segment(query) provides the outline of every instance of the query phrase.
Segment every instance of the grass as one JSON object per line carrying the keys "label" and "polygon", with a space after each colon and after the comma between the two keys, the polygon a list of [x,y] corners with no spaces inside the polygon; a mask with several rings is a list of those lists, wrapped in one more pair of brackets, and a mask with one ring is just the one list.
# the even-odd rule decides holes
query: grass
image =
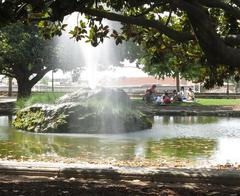
{"label": "grass", "polygon": [[197,103],[201,105],[218,105],[222,106],[227,105],[240,105],[240,99],[197,99]]}
{"label": "grass", "polygon": [[[201,98],[197,99],[196,98],[196,102],[190,103],[173,103],[169,105],[176,106],[219,106],[236,105],[240,105],[240,99],[205,99]],[[139,99],[132,99],[132,102],[136,104],[143,103],[143,101],[140,97]]]}
{"label": "grass", "polygon": [[50,92],[48,93],[36,94],[32,94],[30,97],[25,99],[21,99],[17,100],[16,105],[17,109],[21,109],[37,103],[51,104],[55,102],[58,98],[64,95],[64,93],[54,92]]}

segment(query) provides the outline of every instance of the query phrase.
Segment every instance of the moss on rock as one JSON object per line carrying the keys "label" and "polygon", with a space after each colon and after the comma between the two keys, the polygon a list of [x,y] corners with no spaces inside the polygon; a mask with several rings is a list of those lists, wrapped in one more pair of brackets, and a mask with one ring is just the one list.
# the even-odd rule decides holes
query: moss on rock
{"label": "moss on rock", "polygon": [[33,105],[33,106],[23,109],[17,112],[16,117],[13,122],[13,126],[17,128],[31,132],[55,132],[55,130],[59,130],[60,131],[65,129],[67,124],[66,117],[67,117],[65,114],[57,112],[53,109],[54,107],[47,105]]}

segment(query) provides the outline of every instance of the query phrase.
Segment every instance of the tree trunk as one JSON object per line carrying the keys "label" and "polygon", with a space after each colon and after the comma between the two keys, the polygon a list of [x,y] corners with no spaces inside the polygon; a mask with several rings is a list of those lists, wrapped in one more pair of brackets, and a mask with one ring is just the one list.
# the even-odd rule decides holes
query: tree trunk
{"label": "tree trunk", "polygon": [[9,79],[8,84],[9,82],[8,89],[8,96],[11,97],[12,95],[12,82],[13,78],[11,77],[7,78]]}
{"label": "tree trunk", "polygon": [[28,79],[26,79],[20,78],[22,79],[17,79],[18,86],[18,90],[17,99],[24,98],[26,98],[30,96],[31,94],[31,90],[33,86],[32,85]]}
{"label": "tree trunk", "polygon": [[31,94],[31,90],[34,85],[43,78],[43,77],[49,70],[47,67],[46,69],[39,71],[37,75],[35,75],[35,77],[30,80],[29,79],[30,75],[17,75],[16,79],[18,84],[18,92],[17,99],[22,98],[26,98],[30,96]]}
{"label": "tree trunk", "polygon": [[54,71],[52,69],[52,92],[54,92]]}
{"label": "tree trunk", "polygon": [[180,92],[180,80],[179,73],[177,73],[176,80],[176,84],[177,92]]}
{"label": "tree trunk", "polygon": [[229,99],[229,80],[227,80],[227,88],[226,92],[227,96],[227,99]]}

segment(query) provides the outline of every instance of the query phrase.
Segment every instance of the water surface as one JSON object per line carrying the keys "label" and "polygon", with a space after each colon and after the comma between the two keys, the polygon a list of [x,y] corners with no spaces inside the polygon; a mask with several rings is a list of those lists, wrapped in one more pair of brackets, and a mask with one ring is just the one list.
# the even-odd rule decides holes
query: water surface
{"label": "water surface", "polygon": [[9,125],[9,118],[3,115],[0,119],[0,158],[5,159],[9,159],[49,161],[65,161],[78,162],[83,161],[118,162],[133,162],[133,164],[140,162],[146,163],[152,165],[157,165],[161,163],[176,165],[199,166],[209,166],[213,164],[236,163],[240,163],[240,153],[238,153],[240,146],[240,124],[238,118],[204,117],[176,117],[166,116],[154,118],[154,125],[152,129],[137,132],[120,134],[41,134],[37,134],[16,130]]}

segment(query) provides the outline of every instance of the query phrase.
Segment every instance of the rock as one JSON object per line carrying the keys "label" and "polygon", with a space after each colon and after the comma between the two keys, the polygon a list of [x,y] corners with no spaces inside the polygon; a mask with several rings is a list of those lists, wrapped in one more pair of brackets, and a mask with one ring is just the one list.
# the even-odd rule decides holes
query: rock
{"label": "rock", "polygon": [[152,124],[150,120],[146,116],[139,112],[131,109],[131,103],[129,98],[123,90],[115,89],[104,89],[93,92],[83,93],[78,92],[62,97],[56,105],[37,104],[19,111],[17,113],[16,118],[12,124],[17,128],[33,132],[42,132],[49,133],[51,132],[58,133],[114,133],[136,131],[151,128]]}
{"label": "rock", "polygon": [[86,101],[87,100],[97,100],[108,101],[109,103],[118,104],[128,105],[130,104],[130,100],[126,92],[121,89],[105,88],[101,88],[103,89],[91,90],[83,90],[79,91],[69,94],[67,94],[61,97],[57,102],[57,104],[59,104],[73,102],[81,103]]}
{"label": "rock", "polygon": [[55,103],[58,104],[73,102],[78,102],[76,103],[84,102],[89,97],[94,94],[94,91],[92,90],[79,90],[81,91],[72,92],[74,93],[67,94],[59,98],[59,100]]}
{"label": "rock", "polygon": [[89,96],[89,99],[92,100],[99,100],[108,101],[109,103],[126,106],[130,106],[130,98],[128,96],[126,92],[121,89],[104,88],[100,90],[99,90],[93,94]]}

